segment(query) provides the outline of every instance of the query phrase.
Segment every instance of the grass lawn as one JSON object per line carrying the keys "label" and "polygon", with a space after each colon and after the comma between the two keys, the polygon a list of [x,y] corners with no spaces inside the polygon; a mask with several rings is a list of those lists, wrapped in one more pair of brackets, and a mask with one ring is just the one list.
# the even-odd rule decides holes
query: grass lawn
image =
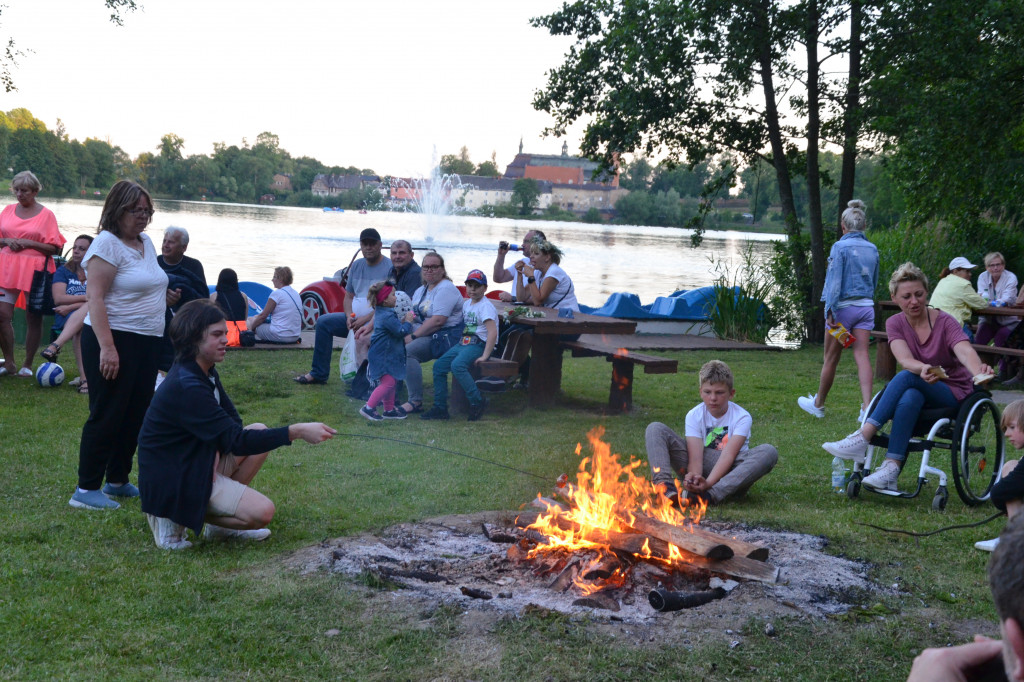
{"label": "grass lawn", "polygon": [[[614,452],[643,456],[644,425],[659,420],[678,428],[697,399],[697,369],[714,355],[706,352],[679,353],[679,375],[637,375],[632,415],[603,416],[611,367],[602,359],[567,359],[560,406],[543,412],[526,408],[522,391],[497,396],[483,421],[368,423],[356,414],[359,403],[343,397],[338,379],[325,386],[299,387],[290,378],[309,366],[310,355],[300,351],[230,352],[221,374],[245,421],[273,425],[322,419],[342,434],[317,448],[301,443],[273,452],[254,484],[278,505],[269,541],[252,545],[199,543],[187,552],[157,550],[136,500],[113,512],[84,512],[66,505],[74,486],[80,429],[87,412],[86,399],[69,388],[42,390],[26,379],[0,378],[0,451],[7,482],[0,490],[0,631],[4,632],[0,676],[11,679],[588,679],[905,679],[912,658],[922,647],[962,642],[977,629],[998,636],[985,573],[988,556],[970,545],[1001,530],[1001,523],[914,540],[854,525],[856,521],[920,530],[981,520],[992,507],[965,508],[953,489],[946,513],[930,512],[934,480],[919,499],[900,501],[869,494],[853,501],[829,493],[830,460],[819,444],[848,434],[855,426],[858,398],[852,357],[844,358],[825,420],[812,419],[797,408],[796,397],[816,387],[821,350],[721,353],[737,375],[737,401],[754,415],[753,442],[774,442],[780,451],[779,466],[741,501],[711,510],[710,518],[826,536],[830,552],[871,562],[871,577],[881,585],[899,584],[898,597],[868,597],[862,612],[835,619],[776,619],[777,637],[765,637],[762,623],[750,621],[737,649],[716,641],[687,647],[636,646],[636,641],[562,616],[523,615],[479,631],[461,609],[441,608],[412,617],[369,608],[364,588],[335,575],[300,575],[281,561],[291,552],[320,541],[438,515],[517,507],[551,486],[539,479],[457,456],[350,434],[383,435],[455,450],[554,478],[578,468],[574,448],[593,426],[604,425]],[[70,349],[62,357],[66,369],[75,367]],[[940,454],[936,464],[950,473]]]}

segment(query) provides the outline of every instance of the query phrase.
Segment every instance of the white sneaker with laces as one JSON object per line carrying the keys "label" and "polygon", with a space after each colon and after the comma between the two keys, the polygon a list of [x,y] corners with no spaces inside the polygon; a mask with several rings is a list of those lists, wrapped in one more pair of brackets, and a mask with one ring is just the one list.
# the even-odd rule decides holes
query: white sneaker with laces
{"label": "white sneaker with laces", "polygon": [[266,539],[272,534],[268,528],[239,530],[227,528],[207,523],[203,530],[203,538],[209,540],[234,539],[257,541],[261,541]]}
{"label": "white sneaker with laces", "polygon": [[863,479],[862,485],[867,488],[884,491],[897,491],[897,481],[900,471],[900,466],[891,460],[886,460],[875,472]]}
{"label": "white sneaker with laces", "polygon": [[998,537],[990,540],[976,542],[974,545],[975,548],[982,551],[993,552],[999,544],[1000,540]]}
{"label": "white sneaker with laces", "polygon": [[823,449],[835,457],[856,462],[862,461],[867,453],[868,443],[859,430],[839,441],[827,442],[822,445]]}
{"label": "white sneaker with laces", "polygon": [[171,550],[180,550],[190,548],[193,544],[185,539],[186,528],[168,518],[154,516],[147,513],[147,520],[152,532],[157,546],[162,549]]}
{"label": "white sneaker with laces", "polygon": [[798,405],[809,414],[817,418],[823,418],[825,415],[824,407],[818,407],[815,405],[816,395],[809,395],[807,396],[802,396],[798,397]]}

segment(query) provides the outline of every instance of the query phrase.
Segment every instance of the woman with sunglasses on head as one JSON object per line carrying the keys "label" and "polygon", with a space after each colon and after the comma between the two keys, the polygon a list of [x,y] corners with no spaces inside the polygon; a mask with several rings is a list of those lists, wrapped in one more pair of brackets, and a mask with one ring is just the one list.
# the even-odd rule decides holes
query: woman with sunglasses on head
{"label": "woman with sunglasses on head", "polygon": [[158,264],[153,243],[144,232],[154,213],[152,200],[148,192],[134,181],[119,181],[108,193],[101,215],[98,234],[82,260],[88,277],[87,298],[88,311],[82,333],[82,351],[89,391],[90,414],[82,430],[79,459],[78,486],[69,503],[73,507],[88,509],[116,509],[120,505],[109,497],[137,497],[138,489],[128,481],[140,428],[153,395],[164,327],[164,312],[167,305],[168,277]]}

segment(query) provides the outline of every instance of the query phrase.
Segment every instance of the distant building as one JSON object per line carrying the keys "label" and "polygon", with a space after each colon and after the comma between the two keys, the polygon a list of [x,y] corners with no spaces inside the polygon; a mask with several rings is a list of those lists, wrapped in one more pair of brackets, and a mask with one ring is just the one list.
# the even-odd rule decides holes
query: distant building
{"label": "distant building", "polygon": [[272,179],[271,188],[276,191],[292,191],[291,176],[290,174],[275,174]]}
{"label": "distant building", "polygon": [[606,214],[612,211],[616,202],[630,191],[619,188],[618,168],[594,175],[599,167],[599,163],[580,157],[569,156],[567,143],[563,143],[561,156],[524,153],[521,141],[519,152],[506,169],[504,179],[513,181],[520,178],[533,178],[541,184],[541,209],[553,206],[579,214],[585,213],[591,208],[596,208]]}
{"label": "distant building", "polygon": [[[466,210],[476,210],[485,205],[495,206],[510,203],[514,190],[515,179],[464,175],[460,177],[463,187],[463,199]],[[551,183],[546,181],[538,181],[540,193],[538,208],[544,209],[551,204]]]}
{"label": "distant building", "polygon": [[381,181],[380,177],[375,175],[337,175],[317,174],[314,179],[311,188],[312,194],[320,196],[334,196],[353,189],[362,189],[368,185],[376,187]]}

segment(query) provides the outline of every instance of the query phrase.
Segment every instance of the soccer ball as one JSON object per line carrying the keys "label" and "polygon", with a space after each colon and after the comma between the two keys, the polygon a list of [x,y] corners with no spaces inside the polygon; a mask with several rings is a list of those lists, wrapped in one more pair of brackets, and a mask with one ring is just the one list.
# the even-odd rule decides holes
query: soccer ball
{"label": "soccer ball", "polygon": [[52,362],[47,362],[40,365],[37,370],[35,375],[37,383],[42,387],[55,387],[60,385],[64,381],[65,373],[61,366]]}
{"label": "soccer ball", "polygon": [[412,301],[408,294],[403,291],[395,290],[396,305],[394,310],[400,321],[404,318],[405,314],[413,309]]}

